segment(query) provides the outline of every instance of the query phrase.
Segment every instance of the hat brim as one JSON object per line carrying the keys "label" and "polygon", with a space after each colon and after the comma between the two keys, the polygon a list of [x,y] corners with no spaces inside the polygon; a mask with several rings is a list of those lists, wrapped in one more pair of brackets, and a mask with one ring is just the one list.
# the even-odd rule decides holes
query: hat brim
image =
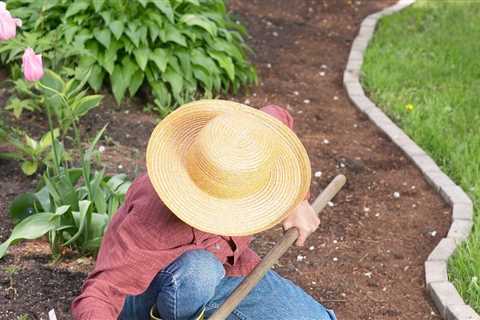
{"label": "hat brim", "polygon": [[[311,170],[309,159],[306,150],[296,135],[280,121],[261,111],[235,102],[220,100],[200,100],[181,107],[161,121],[154,130],[149,141],[146,154],[148,175],[154,188],[162,201],[175,215],[189,225],[202,231],[224,236],[242,236],[257,233],[272,227],[284,219],[292,209],[304,199],[310,186]],[[188,174],[185,164],[186,155],[196,136],[209,120],[219,115],[233,110],[247,113],[262,119],[275,138],[275,146],[279,148],[279,157],[271,167],[270,178],[260,190],[246,197],[230,199],[215,197],[198,187]],[[238,181],[238,183],[250,183],[247,181]]]}

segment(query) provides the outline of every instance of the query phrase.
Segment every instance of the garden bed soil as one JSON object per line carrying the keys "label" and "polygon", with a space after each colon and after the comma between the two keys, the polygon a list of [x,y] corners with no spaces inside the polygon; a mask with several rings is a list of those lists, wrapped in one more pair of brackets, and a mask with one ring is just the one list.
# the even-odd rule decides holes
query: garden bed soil
{"label": "garden bed soil", "polygon": [[[318,231],[311,236],[304,248],[292,248],[274,269],[300,285],[322,303],[335,310],[339,319],[440,319],[425,291],[423,262],[441,238],[445,236],[450,220],[450,209],[424,180],[421,174],[396,146],[351,105],[342,85],[342,76],[352,41],[364,16],[388,6],[394,1],[313,1],[263,0],[259,1],[230,1],[230,8],[247,27],[251,35],[249,42],[256,52],[253,58],[260,75],[260,85],[231,98],[258,107],[271,103],[286,106],[295,118],[295,129],[308,150],[315,175],[312,182],[312,200],[334,176],[341,173],[347,176],[347,185],[321,215],[322,223]],[[50,261],[48,245],[43,239],[14,246],[7,257],[0,261],[0,319],[15,319],[23,313],[33,319],[46,319],[48,310],[54,307],[59,319],[70,319],[69,306],[93,264],[93,258],[80,258],[73,253],[55,265]],[[126,172],[132,177],[144,169],[144,153],[148,137],[156,122],[154,115],[143,112],[143,100],[132,100],[120,108],[116,107],[111,96],[107,96],[101,108],[92,112],[84,121],[83,131],[93,132],[110,122],[106,138],[102,143],[107,147],[104,156],[110,172]],[[16,195],[35,186],[35,179],[25,178],[14,162],[0,161],[0,241],[6,240],[11,228],[6,206]],[[253,247],[263,256],[280,237],[282,231],[277,228],[258,235]],[[31,117],[22,122],[30,128],[39,128],[38,119]]]}

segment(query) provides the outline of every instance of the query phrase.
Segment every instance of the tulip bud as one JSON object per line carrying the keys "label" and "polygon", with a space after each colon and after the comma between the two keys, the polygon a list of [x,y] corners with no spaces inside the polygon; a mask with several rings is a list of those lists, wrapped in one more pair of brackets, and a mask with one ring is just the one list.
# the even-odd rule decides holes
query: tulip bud
{"label": "tulip bud", "polygon": [[17,26],[21,28],[22,22],[20,19],[12,18],[11,14],[6,8],[6,4],[0,1],[0,41],[8,40],[14,38],[16,35],[16,30]]}
{"label": "tulip bud", "polygon": [[37,81],[42,78],[44,73],[43,68],[42,58],[40,54],[36,54],[31,48],[27,48],[22,58],[22,67],[25,79],[29,81]]}

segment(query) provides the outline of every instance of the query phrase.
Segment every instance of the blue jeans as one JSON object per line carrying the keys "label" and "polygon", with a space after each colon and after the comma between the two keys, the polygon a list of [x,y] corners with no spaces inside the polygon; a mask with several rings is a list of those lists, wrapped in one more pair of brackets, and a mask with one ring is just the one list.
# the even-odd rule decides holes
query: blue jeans
{"label": "blue jeans", "polygon": [[[213,254],[205,250],[192,250],[183,254],[157,274],[146,291],[138,296],[127,296],[119,320],[148,320],[151,307],[155,305],[160,316],[164,320],[188,320],[193,319],[205,308],[206,320],[221,305],[242,280],[244,277],[226,277],[224,267]],[[281,277],[277,273],[270,271],[238,306],[228,318],[228,320],[248,320],[252,319],[275,320],[289,319],[296,320],[335,320],[336,318],[333,312],[325,308],[302,290],[290,281]]]}

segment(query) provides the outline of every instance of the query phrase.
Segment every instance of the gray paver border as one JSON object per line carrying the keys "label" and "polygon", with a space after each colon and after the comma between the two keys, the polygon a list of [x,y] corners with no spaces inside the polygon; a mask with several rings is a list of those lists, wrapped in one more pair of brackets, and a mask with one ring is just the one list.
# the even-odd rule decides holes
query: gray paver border
{"label": "gray paver border", "polygon": [[431,253],[425,263],[425,275],[426,287],[440,314],[446,320],[480,320],[480,317],[470,306],[466,305],[455,288],[448,280],[447,270],[448,260],[458,245],[468,237],[473,224],[473,205],[471,200],[461,188],[457,185],[445,174],[441,170],[426,152],[422,149],[383,113],[366,95],[360,83],[361,67],[363,62],[364,54],[369,42],[372,38],[378,20],[383,16],[392,14],[413,4],[415,0],[400,0],[396,4],[381,11],[368,16],[363,20],[358,34],[353,43],[343,77],[343,82],[350,100],[359,110],[367,115],[369,119],[393,141],[421,171],[425,178],[440,194],[444,200],[452,206],[452,222],[447,237],[442,239]]}

